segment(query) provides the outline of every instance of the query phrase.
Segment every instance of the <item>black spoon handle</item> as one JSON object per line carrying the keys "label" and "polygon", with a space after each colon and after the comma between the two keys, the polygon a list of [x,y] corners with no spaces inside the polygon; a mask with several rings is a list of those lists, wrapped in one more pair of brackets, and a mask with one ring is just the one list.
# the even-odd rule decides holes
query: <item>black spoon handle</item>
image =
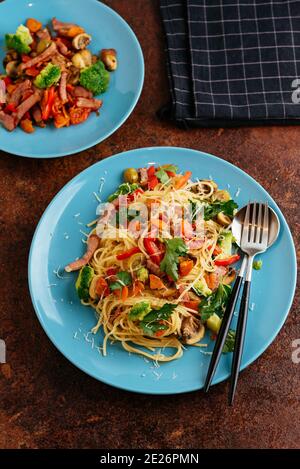
{"label": "black spoon handle", "polygon": [[243,280],[243,276],[239,275],[236,280],[232,291],[230,299],[223,317],[219,333],[218,334],[209,366],[204,387],[204,392],[208,391],[215,373],[217,367],[222,353],[223,348],[227,335],[234,312],[239,293]]}
{"label": "black spoon handle", "polygon": [[233,404],[234,397],[237,385],[238,378],[240,367],[243,351],[246,328],[247,324],[248,310],[250,291],[251,281],[246,280],[244,286],[237,326],[236,333],[235,342],[232,361],[231,376],[230,380],[229,401],[229,405]]}

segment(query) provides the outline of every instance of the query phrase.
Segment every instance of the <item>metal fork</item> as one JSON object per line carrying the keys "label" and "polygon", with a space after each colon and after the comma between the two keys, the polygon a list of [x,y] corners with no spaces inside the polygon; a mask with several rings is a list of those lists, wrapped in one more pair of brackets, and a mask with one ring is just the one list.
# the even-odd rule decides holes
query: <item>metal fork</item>
{"label": "metal fork", "polygon": [[237,385],[238,378],[244,343],[248,312],[252,271],[253,262],[255,255],[263,252],[268,248],[269,226],[269,209],[267,203],[263,204],[254,202],[247,205],[245,217],[242,227],[241,242],[240,246],[242,250],[247,256],[247,263],[245,280],[238,319],[232,362],[229,396],[229,404],[232,406]]}

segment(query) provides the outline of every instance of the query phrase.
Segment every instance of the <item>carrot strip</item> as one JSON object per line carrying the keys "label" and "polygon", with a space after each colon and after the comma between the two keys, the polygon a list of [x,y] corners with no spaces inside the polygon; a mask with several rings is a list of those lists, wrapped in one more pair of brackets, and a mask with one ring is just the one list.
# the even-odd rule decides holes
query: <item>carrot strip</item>
{"label": "carrot strip", "polygon": [[175,183],[175,189],[179,189],[185,185],[186,183],[190,178],[192,174],[192,172],[190,171],[186,171],[184,175],[179,178],[178,179]]}

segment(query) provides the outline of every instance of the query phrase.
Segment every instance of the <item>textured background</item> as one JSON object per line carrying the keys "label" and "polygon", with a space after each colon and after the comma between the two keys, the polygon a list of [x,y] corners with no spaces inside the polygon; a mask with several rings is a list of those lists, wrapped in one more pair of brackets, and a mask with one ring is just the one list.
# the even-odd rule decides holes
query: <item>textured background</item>
{"label": "textured background", "polygon": [[74,156],[51,160],[31,160],[0,153],[0,309],[1,313],[0,336],[7,342],[7,365],[0,365],[0,447],[5,448],[161,448],[231,448],[252,447],[295,448],[300,446],[300,398],[300,366],[291,362],[292,340],[300,337],[298,306],[297,298],[286,323],[275,341],[257,361],[241,374],[235,406],[229,409],[226,403],[227,383],[222,383],[212,388],[208,397],[199,392],[172,397],[155,397],[133,394],[111,388],[87,376],[72,365],[58,352],[47,338],[36,319],[27,288],[27,263],[30,244],[37,222],[50,201],[62,186],[80,171],[99,160],[116,153],[137,147],[160,145],[186,146],[215,154],[239,166],[262,184],[276,200],[290,224],[299,252],[299,127],[294,127],[194,130],[187,132],[156,120],[155,111],[167,101],[168,91],[165,67],[164,44],[157,0],[111,0],[106,2],[125,18],[137,34],[144,52],[146,71],[144,90],[135,110],[124,126],[106,141],[89,150]]}

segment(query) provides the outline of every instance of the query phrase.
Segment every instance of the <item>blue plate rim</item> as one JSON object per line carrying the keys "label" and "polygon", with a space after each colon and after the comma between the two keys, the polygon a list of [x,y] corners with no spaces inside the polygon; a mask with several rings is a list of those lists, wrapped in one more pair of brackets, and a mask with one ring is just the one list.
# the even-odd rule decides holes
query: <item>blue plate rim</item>
{"label": "blue plate rim", "polygon": [[[269,347],[278,335],[286,320],[292,305],[295,293],[297,278],[297,261],[294,241],[288,224],[282,212],[274,200],[264,187],[246,172],[228,161],[214,155],[198,150],[185,147],[159,146],[154,147],[142,147],[115,154],[105,159],[112,160],[127,156],[125,155],[143,151],[148,152],[158,149],[163,152],[165,150],[180,151],[184,151],[192,154],[197,153],[217,161],[220,161],[230,168],[246,177],[248,180],[256,185],[271,199],[276,212],[280,215],[281,227],[285,229],[287,235],[290,243],[293,249],[293,259],[292,270],[293,284],[290,290],[289,302],[275,333],[265,343],[262,348],[241,366],[241,372],[260,357]],[[79,369],[96,380],[102,382],[107,385],[129,392],[148,395],[172,395],[190,392],[200,391],[203,387],[195,386],[185,390],[180,389],[169,392],[162,390],[143,391],[135,389],[130,389],[125,386],[113,383],[108,379],[97,376],[72,360],[72,356],[62,351],[55,338],[47,329],[42,317],[43,311],[40,311],[34,296],[31,278],[31,263],[35,240],[37,236],[39,229],[50,208],[63,191],[76,181],[82,174],[101,164],[105,160],[100,160],[79,173],[60,189],[60,190],[53,198],[44,211],[38,223],[33,236],[30,248],[28,260],[28,280],[29,290],[33,306],[37,317],[44,331],[50,340],[64,357]],[[228,379],[229,373],[227,377],[219,377],[211,384],[215,385]]]}
{"label": "blue plate rim", "polygon": [[[95,0],[87,0],[90,2],[95,4],[109,11],[119,19],[123,24],[132,38],[136,45],[141,67],[141,80],[132,103],[123,117],[116,126],[107,132],[98,139],[94,140],[91,144],[83,145],[75,151],[61,152],[54,154],[56,155],[46,153],[41,157],[31,155],[29,152],[24,152],[8,151],[0,147],[0,150],[10,155],[13,155],[21,157],[36,159],[49,159],[75,155],[87,149],[91,148],[105,140],[120,128],[130,116],[135,108],[138,102],[142,92],[144,84],[145,72],[145,63],[142,48],[136,34],[123,17],[112,8],[102,2]],[[14,2],[16,0],[6,0],[0,3],[0,9],[2,4],[3,5]]]}

